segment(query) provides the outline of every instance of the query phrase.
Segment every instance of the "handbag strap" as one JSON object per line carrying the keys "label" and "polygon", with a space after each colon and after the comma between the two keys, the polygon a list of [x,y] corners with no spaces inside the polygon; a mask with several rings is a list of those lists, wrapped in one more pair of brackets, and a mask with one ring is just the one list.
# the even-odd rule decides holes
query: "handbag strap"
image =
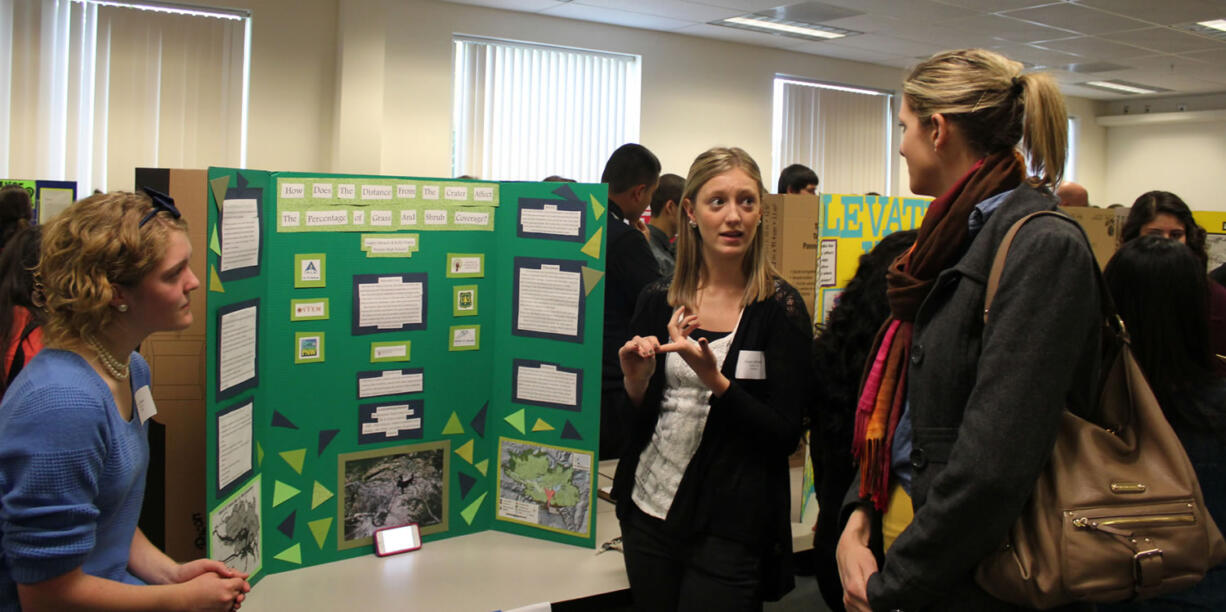
{"label": "handbag strap", "polygon": [[[1018,232],[1028,222],[1038,217],[1049,216],[1067,221],[1077,228],[1088,249],[1092,250],[1089,239],[1081,225],[1073,218],[1054,210],[1041,210],[1027,215],[1015,222],[1006,233],[999,246],[990,269],[985,296],[983,319],[986,325],[991,307],[1003,273],[1009,249]],[[1101,311],[1106,325],[1125,343],[1129,343],[1129,337],[1122,321],[1116,312],[1114,303],[1097,263],[1094,266],[1095,281],[1100,297]]]}

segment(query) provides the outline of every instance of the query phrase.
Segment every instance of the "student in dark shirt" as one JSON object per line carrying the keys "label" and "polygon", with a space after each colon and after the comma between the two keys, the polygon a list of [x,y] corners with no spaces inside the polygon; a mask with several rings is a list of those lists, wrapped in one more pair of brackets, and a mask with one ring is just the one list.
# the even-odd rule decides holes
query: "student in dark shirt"
{"label": "student in dark shirt", "polygon": [[[1194,251],[1174,240],[1153,236],[1142,236],[1123,245],[1106,266],[1103,277],[1129,333],[1134,353],[1166,416],[1185,449],[1197,475],[1207,509],[1219,527],[1226,525],[1226,379],[1214,376],[1210,352],[1209,318],[1206,309],[1210,281],[1204,275],[1204,265]],[[1226,610],[1226,563],[1211,569],[1200,583],[1191,589],[1139,602],[1097,606],[1103,612],[1178,610]]]}
{"label": "student in dark shirt", "polygon": [[627,572],[636,610],[761,610],[763,600],[774,600],[792,588],[789,467],[788,456],[797,447],[807,390],[807,353],[810,321],[799,293],[774,273],[759,233],[764,188],[758,167],[744,150],[717,148],[700,155],[691,167],[682,200],[684,225],[678,238],[676,274],[649,285],[641,294],[630,329],[635,334],[620,350],[630,436],[614,478],[614,494],[622,530]]}
{"label": "student in dark shirt", "polygon": [[803,194],[816,195],[819,179],[816,173],[811,169],[801,164],[792,164],[781,172],[778,183],[778,194]]}
{"label": "student in dark shirt", "polygon": [[685,180],[676,174],[665,174],[660,177],[659,185],[651,201],[651,217],[648,227],[650,248],[659,265],[660,274],[666,276],[672,274],[675,263],[675,250],[672,240],[676,236],[679,223],[679,204]]}
{"label": "student in dark shirt", "polygon": [[622,373],[616,352],[630,336],[628,329],[638,295],[645,286],[658,278],[660,274],[639,219],[650,203],[658,184],[661,166],[656,156],[642,145],[631,143],[620,147],[611,155],[602,174],[601,182],[608,184],[608,215],[602,379],[600,458],[604,459],[617,457],[625,438],[625,422],[619,413],[622,391]]}

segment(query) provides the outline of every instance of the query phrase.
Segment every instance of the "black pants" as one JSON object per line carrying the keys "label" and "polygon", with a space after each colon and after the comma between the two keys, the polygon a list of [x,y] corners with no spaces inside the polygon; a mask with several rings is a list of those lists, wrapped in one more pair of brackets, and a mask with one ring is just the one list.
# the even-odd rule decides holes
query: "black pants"
{"label": "black pants", "polygon": [[649,516],[635,507],[621,525],[625,562],[636,611],[759,611],[763,609],[759,591],[762,561],[760,556],[743,543],[712,536],[703,536],[683,542],[666,531],[662,520]]}

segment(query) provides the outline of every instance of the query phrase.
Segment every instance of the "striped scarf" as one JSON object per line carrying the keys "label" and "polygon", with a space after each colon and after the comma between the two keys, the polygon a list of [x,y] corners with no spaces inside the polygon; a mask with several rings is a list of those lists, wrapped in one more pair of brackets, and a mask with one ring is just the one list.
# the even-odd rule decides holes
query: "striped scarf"
{"label": "striped scarf", "polygon": [[891,458],[895,430],[903,412],[907,394],[907,377],[915,315],[939,273],[954,264],[962,255],[969,237],[968,220],[977,203],[995,195],[1016,188],[1024,177],[1024,162],[1018,152],[1011,150],[990,155],[979,161],[945,193],[930,204],[919,229],[916,244],[892,263],[887,273],[887,293],[891,314],[879,332],[872,351],[873,359],[867,364],[856,411],[852,453],[860,463],[861,479],[859,494],[862,499],[870,499],[878,510],[885,510],[888,500]]}

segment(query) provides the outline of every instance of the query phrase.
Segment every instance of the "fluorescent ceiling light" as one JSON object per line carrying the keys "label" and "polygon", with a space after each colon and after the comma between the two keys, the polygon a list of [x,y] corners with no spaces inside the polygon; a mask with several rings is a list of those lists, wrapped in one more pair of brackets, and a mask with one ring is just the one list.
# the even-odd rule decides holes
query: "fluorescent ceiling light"
{"label": "fluorescent ceiling light", "polygon": [[1198,22],[1198,25],[1220,31],[1226,32],[1226,19],[1218,19],[1202,22]]}
{"label": "fluorescent ceiling light", "polygon": [[845,33],[820,29],[811,27],[805,27],[750,17],[734,17],[723,20],[728,23],[755,28],[759,28],[797,35],[826,39],[833,39],[845,37]]}
{"label": "fluorescent ceiling light", "polygon": [[1105,89],[1126,93],[1135,94],[1142,94],[1157,93],[1164,90],[1147,88],[1140,86],[1131,85],[1110,81],[1092,81],[1084,83],[1084,85]]}
{"label": "fluorescent ceiling light", "polygon": [[217,18],[242,21],[250,15],[248,11],[209,8],[163,2],[146,1],[144,2],[113,0],[71,0],[78,3],[133,9],[172,14]]}

